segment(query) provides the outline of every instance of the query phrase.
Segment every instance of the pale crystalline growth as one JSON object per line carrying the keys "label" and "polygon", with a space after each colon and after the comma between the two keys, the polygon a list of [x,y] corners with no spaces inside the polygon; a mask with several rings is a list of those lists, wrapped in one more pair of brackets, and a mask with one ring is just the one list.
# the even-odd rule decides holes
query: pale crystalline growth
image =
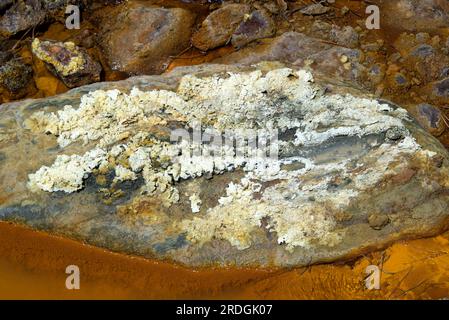
{"label": "pale crystalline growth", "polygon": [[102,162],[106,161],[106,153],[103,149],[96,148],[84,154],[83,156],[75,155],[70,156],[66,155],[59,155],[51,167],[43,166],[35,173],[29,175],[29,187],[33,190],[39,189],[50,192],[63,191],[67,193],[71,193],[83,188],[83,183],[93,169],[99,166]]}
{"label": "pale crystalline growth", "polygon": [[139,147],[135,152],[130,155],[129,160],[129,164],[131,168],[132,171],[137,172],[141,171],[144,167],[146,165],[151,165],[150,152],[147,148]]}
{"label": "pale crystalline growth", "polygon": [[189,200],[191,204],[191,209],[192,213],[196,213],[200,212],[200,209],[202,202],[200,198],[197,194],[192,194],[189,198]]}
{"label": "pale crystalline growth", "polygon": [[[78,110],[69,105],[53,114],[37,113],[32,117],[34,124],[43,131],[57,135],[59,146],[64,147],[78,140],[85,142],[98,141],[100,146],[110,145],[126,137],[127,130],[133,125],[148,126],[164,123],[171,117],[191,124],[198,121],[219,129],[268,128],[284,129],[297,128],[296,143],[306,145],[319,143],[342,134],[357,135],[379,132],[394,125],[402,127],[401,120],[388,114],[400,115],[401,111],[393,111],[388,105],[372,100],[357,98],[352,96],[322,95],[319,88],[313,84],[313,76],[308,72],[284,68],[270,71],[264,75],[260,70],[244,73],[230,73],[225,77],[216,75],[202,78],[191,75],[184,76],[181,80],[177,92],[162,90],[153,90],[145,92],[135,88],[128,94],[115,90],[91,92],[83,96]],[[323,127],[330,128],[325,131],[319,130]]]}

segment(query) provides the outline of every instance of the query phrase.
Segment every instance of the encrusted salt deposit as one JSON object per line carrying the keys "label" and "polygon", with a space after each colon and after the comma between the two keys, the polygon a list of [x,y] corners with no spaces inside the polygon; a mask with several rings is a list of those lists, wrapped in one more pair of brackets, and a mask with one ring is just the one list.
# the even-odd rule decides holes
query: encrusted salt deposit
{"label": "encrusted salt deposit", "polygon": [[[262,227],[262,221],[269,221],[264,226],[268,232],[276,233],[278,243],[285,244],[287,250],[323,243],[331,245],[339,242],[342,236],[331,213],[343,211],[362,191],[373,187],[387,175],[402,170],[402,165],[398,160],[402,154],[415,154],[424,158],[430,157],[410,135],[404,124],[407,120],[406,112],[372,100],[359,98],[349,95],[328,95],[314,83],[311,73],[282,68],[264,74],[260,71],[211,76],[200,78],[194,75],[184,76],[176,92],[157,90],[145,92],[135,88],[128,94],[116,90],[91,92],[83,96],[79,108],[68,106],[55,113],[36,112],[26,122],[30,129],[53,134],[62,148],[78,141],[96,143],[97,148],[81,156],[59,156],[51,167],[43,167],[30,176],[30,187],[52,192],[57,191],[73,192],[81,189],[85,177],[107,159],[115,169],[115,182],[134,180],[141,174],[145,183],[141,190],[142,195],[156,197],[167,206],[177,203],[180,197],[176,184],[183,180],[222,173],[242,168],[246,176],[238,183],[231,183],[215,207],[200,212],[201,201],[197,194],[192,194],[189,199],[194,216],[175,225],[186,233],[188,241],[204,244],[214,238],[227,240],[234,246],[242,250],[252,245],[252,233]],[[385,141],[372,146],[373,151],[357,154],[357,167],[349,165],[350,159],[337,160],[326,163],[317,163],[311,158],[295,156],[268,159],[255,154],[251,157],[236,154],[234,149],[226,145],[217,147],[184,140],[177,144],[160,141],[148,134],[149,128],[167,123],[173,120],[191,125],[198,122],[220,130],[232,129],[237,135],[247,129],[279,130],[284,133],[287,129],[295,131],[294,139],[272,143],[282,152],[285,148],[318,146],[337,137],[363,137],[374,134],[385,134]],[[335,179],[353,181],[350,186],[334,189],[329,187]],[[295,169],[285,169],[292,164],[300,165]],[[276,182],[264,188],[263,183]],[[199,148],[201,152],[197,155],[192,151]]]}
{"label": "encrusted salt deposit", "polygon": [[192,194],[189,198],[191,205],[192,214],[193,213],[197,213],[200,211],[200,207],[202,202],[200,198],[197,194]]}
{"label": "encrusted salt deposit", "polygon": [[50,167],[44,166],[39,169],[36,173],[29,175],[29,187],[34,190],[38,188],[50,192],[63,191],[69,193],[74,192],[83,188],[83,182],[93,170],[106,161],[106,152],[100,148],[96,148],[87,152],[83,156],[75,155],[59,155]]}

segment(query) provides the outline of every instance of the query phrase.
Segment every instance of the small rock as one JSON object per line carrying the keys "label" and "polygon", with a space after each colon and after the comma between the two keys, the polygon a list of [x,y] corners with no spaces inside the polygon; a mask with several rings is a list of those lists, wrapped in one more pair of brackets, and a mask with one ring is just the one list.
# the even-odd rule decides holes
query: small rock
{"label": "small rock", "polygon": [[171,56],[176,55],[188,48],[191,34],[191,30],[195,20],[195,15],[187,10],[179,8],[164,8],[148,5],[144,3],[132,1],[116,8],[120,11],[114,19],[110,19],[101,25],[100,43],[112,69],[133,74],[161,74],[168,66]]}
{"label": "small rock", "polygon": [[270,15],[263,11],[259,10],[253,12],[242,21],[232,36],[232,45],[238,48],[242,47],[251,42],[258,39],[270,37],[274,35],[276,30],[274,22]]}
{"label": "small rock", "polygon": [[380,8],[382,23],[387,26],[395,28],[396,30],[423,31],[436,31],[441,28],[445,28],[449,27],[449,2],[444,0],[400,0],[396,1],[386,0],[372,0],[372,3],[378,5]]}
{"label": "small rock", "polygon": [[46,15],[45,10],[42,5],[41,0],[19,0],[14,3],[5,13],[0,20],[0,36],[9,37],[17,33],[28,29],[38,25],[44,22]]}
{"label": "small rock", "polygon": [[91,58],[85,49],[78,47],[72,42],[40,41],[39,39],[35,38],[32,44],[32,51],[40,60],[44,61],[49,70],[63,81],[65,85],[71,88],[99,81],[102,69],[100,64]]}
{"label": "small rock", "polygon": [[390,220],[388,216],[384,215],[373,214],[369,216],[368,220],[370,227],[374,229],[375,230],[380,230],[384,228],[385,226],[389,224]]}
{"label": "small rock", "polygon": [[0,11],[7,9],[8,7],[12,5],[14,1],[12,0],[4,0],[0,2]]}
{"label": "small rock", "polygon": [[446,126],[441,111],[436,107],[429,104],[421,104],[413,106],[409,111],[418,122],[421,126],[434,136],[438,137],[446,130]]}
{"label": "small rock", "polygon": [[[248,5],[238,4],[229,4],[211,13],[202,23],[200,28],[192,37],[192,44],[199,49],[205,51],[227,44],[231,39],[232,35],[239,25],[245,18],[250,19],[251,16],[247,16],[250,12],[250,8]],[[258,19],[261,19],[260,14],[255,15],[248,23],[243,25],[241,31],[244,31],[243,28],[250,28],[253,24],[255,28],[260,23],[264,23]],[[237,43],[239,38],[242,43],[244,42],[242,37],[237,37]],[[254,32],[258,33],[256,28],[250,36],[255,36]]]}
{"label": "small rock", "polygon": [[309,15],[313,16],[322,15],[327,13],[332,9],[319,3],[314,3],[316,4],[311,4],[300,10],[301,13],[305,15]]}
{"label": "small rock", "polygon": [[440,97],[445,97],[449,98],[449,78],[448,78],[438,82],[434,85],[435,90],[434,90],[436,95]]}
{"label": "small rock", "polygon": [[72,4],[80,6],[82,5],[84,0],[20,0],[14,1],[6,0],[2,0],[0,6],[0,10],[6,10],[2,17],[0,19],[0,36],[8,38],[20,32],[24,31],[42,24],[60,16],[64,16],[65,9],[68,4]]}
{"label": "small rock", "polygon": [[330,40],[340,45],[350,48],[354,48],[358,47],[359,43],[359,35],[355,30],[355,29],[350,26],[346,26],[342,28],[338,26],[333,26],[333,27],[330,33]]}
{"label": "small rock", "polygon": [[346,15],[350,10],[347,6],[345,6],[341,8],[341,13],[342,15]]}

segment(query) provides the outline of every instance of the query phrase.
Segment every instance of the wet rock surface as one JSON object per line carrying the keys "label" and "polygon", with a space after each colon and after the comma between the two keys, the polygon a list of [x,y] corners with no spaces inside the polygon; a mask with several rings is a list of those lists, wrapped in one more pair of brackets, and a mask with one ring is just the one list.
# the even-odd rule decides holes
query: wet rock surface
{"label": "wet rock surface", "polygon": [[[449,185],[447,152],[439,142],[414,122],[404,110],[390,103],[377,101],[348,86],[320,77],[313,79],[311,73],[283,67],[278,63],[265,63],[256,68],[215,65],[180,68],[167,75],[137,77],[114,83],[95,83],[52,98],[1,105],[0,145],[3,156],[0,162],[0,189],[5,198],[0,207],[0,218],[79,240],[115,251],[174,261],[191,266],[223,265],[256,266],[299,266],[348,258],[386,246],[396,240],[434,235],[446,229],[448,221]],[[216,129],[233,128],[234,132],[249,128],[269,129],[273,120],[281,130],[279,134],[279,157],[264,165],[256,161],[241,161],[234,157],[223,162],[211,158],[179,159],[179,168],[168,155],[174,146],[167,143],[173,128],[191,127],[197,119]]]}
{"label": "wet rock surface", "polygon": [[218,63],[250,65],[263,61],[281,61],[287,63],[293,64],[299,67],[307,67],[319,73],[353,82],[355,84],[363,82],[366,83],[364,75],[368,72],[362,64],[362,51],[331,44],[318,38],[310,37],[304,34],[295,32],[287,32],[276,38],[262,40],[258,43],[254,45],[246,47],[238,51],[221,58],[214,60]]}
{"label": "wet rock surface", "polygon": [[275,24],[270,15],[264,11],[258,10],[253,12],[248,16],[245,17],[238,27],[233,33],[231,42],[234,47],[240,48],[253,41],[259,39],[272,37],[275,33]]}
{"label": "wet rock surface", "polygon": [[0,5],[0,10],[6,10],[0,19],[0,37],[9,37],[26,30],[37,27],[45,22],[47,22],[54,18],[58,15],[60,10],[64,11],[66,6],[70,4],[81,6],[84,1],[80,0],[19,0],[15,1],[3,1]]}
{"label": "wet rock surface", "polygon": [[170,56],[175,56],[189,47],[192,28],[195,21],[195,14],[182,8],[164,8],[136,1],[131,1],[119,6],[114,13],[114,19],[105,18],[102,25],[100,35],[100,43],[112,69],[134,74],[160,74],[168,67]]}
{"label": "wet rock surface", "polygon": [[449,27],[449,2],[442,0],[401,0],[397,1],[379,0],[374,0],[372,3],[379,5],[382,19],[383,18],[386,25],[402,30],[413,31],[423,31],[436,30]]}
{"label": "wet rock surface", "polygon": [[[229,43],[233,34],[236,29],[244,19],[250,18],[245,16],[250,13],[250,6],[238,4],[228,4],[212,12],[202,23],[200,29],[192,36],[192,44],[197,48],[201,50],[206,51]],[[256,15],[253,20],[257,19],[258,15]]]}
{"label": "wet rock surface", "polygon": [[433,135],[437,137],[441,135],[446,129],[447,125],[445,122],[444,116],[440,110],[434,106],[427,104],[421,104],[413,106],[409,109],[414,118],[419,122],[421,126],[427,130]]}
{"label": "wet rock surface", "polygon": [[2,86],[12,93],[16,93],[27,87],[32,77],[32,68],[30,64],[24,63],[20,57],[16,55],[6,52],[0,52],[0,86]]}

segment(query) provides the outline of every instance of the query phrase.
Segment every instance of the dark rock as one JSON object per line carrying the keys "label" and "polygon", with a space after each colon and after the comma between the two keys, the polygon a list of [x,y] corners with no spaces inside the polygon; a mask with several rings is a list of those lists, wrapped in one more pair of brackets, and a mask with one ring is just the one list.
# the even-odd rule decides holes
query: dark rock
{"label": "dark rock", "polygon": [[418,31],[436,31],[441,28],[449,27],[449,2],[445,0],[402,0],[398,1],[384,0],[373,0],[372,3],[377,5],[380,7],[381,23],[387,27],[391,27],[397,30]]}
{"label": "dark rock", "polygon": [[112,69],[133,74],[160,74],[167,68],[171,56],[177,55],[189,46],[191,30],[195,20],[195,15],[189,11],[179,8],[164,8],[148,5],[140,2],[132,1],[118,7],[118,15],[111,20],[108,16],[101,27],[100,43]]}
{"label": "dark rock", "polygon": [[102,68],[100,64],[92,59],[85,49],[77,46],[72,42],[41,41],[36,37],[32,45],[32,51],[40,60],[44,61],[49,70],[63,81],[65,85],[71,88],[80,86],[100,81],[100,75]]}
{"label": "dark rock", "polygon": [[10,7],[14,2],[14,0],[2,0],[0,3],[0,13],[4,13],[2,11]]}
{"label": "dark rock", "polygon": [[32,67],[28,64],[24,63],[20,57],[14,56],[6,62],[1,62],[0,69],[0,85],[4,86],[6,89],[12,93],[15,93],[27,87],[31,80],[33,72]]}
{"label": "dark rock", "polygon": [[232,45],[235,47],[240,48],[251,42],[255,40],[264,38],[271,37],[276,33],[275,24],[273,20],[270,15],[263,11],[258,10],[251,13],[249,17],[245,17],[233,34],[232,37]]}
{"label": "dark rock", "polygon": [[[207,17],[202,23],[199,29],[192,37],[192,44],[199,49],[205,51],[227,44],[231,39],[234,32],[239,25],[250,12],[250,6],[238,4],[230,4],[222,6],[220,9],[214,11],[210,14]],[[252,21],[253,23],[257,24],[260,14],[257,14]]]}
{"label": "dark rock", "polygon": [[0,11],[6,9],[6,10],[0,19],[0,37],[5,37],[7,38],[20,32],[28,30],[49,21],[53,20],[58,14],[64,17],[66,5],[72,4],[82,6],[86,0],[16,0],[11,6],[7,5],[12,1],[6,1],[2,0],[2,7],[0,7]]}
{"label": "dark rock", "polygon": [[350,48],[357,48],[359,45],[359,36],[355,29],[350,26],[345,26],[341,28],[337,26],[333,26],[333,27],[330,34],[330,40],[340,45]]}

